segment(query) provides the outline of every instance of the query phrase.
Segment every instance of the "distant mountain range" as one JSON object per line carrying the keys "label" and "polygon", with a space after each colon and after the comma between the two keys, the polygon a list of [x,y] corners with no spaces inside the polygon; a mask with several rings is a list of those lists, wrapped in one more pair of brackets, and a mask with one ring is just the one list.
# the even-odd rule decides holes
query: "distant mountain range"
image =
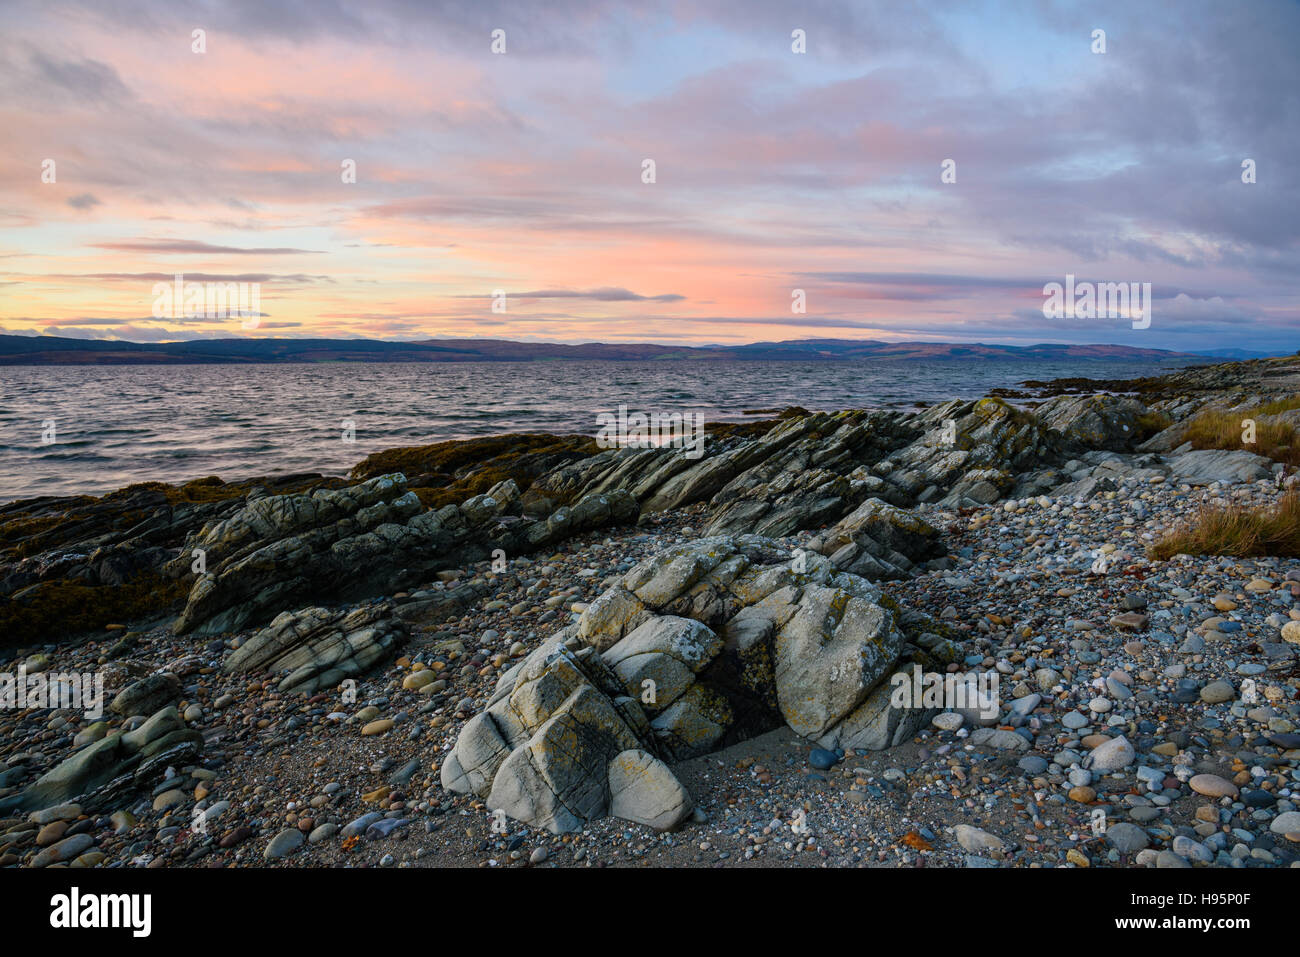
{"label": "distant mountain range", "polygon": [[165,343],[142,343],[43,336],[0,335],[0,365],[233,364],[353,362],[437,362],[598,360],[624,361],[739,360],[790,361],[834,360],[953,361],[986,359],[1032,361],[1056,360],[1185,361],[1211,357],[1240,358],[1242,350],[1191,353],[1113,345],[1041,344],[1023,347],[974,343],[890,342],[874,340],[813,339],[755,343],[739,346],[671,346],[646,343],[616,344],[603,343],[561,344],[489,339],[437,339],[411,342],[359,339],[246,338],[193,340]]}

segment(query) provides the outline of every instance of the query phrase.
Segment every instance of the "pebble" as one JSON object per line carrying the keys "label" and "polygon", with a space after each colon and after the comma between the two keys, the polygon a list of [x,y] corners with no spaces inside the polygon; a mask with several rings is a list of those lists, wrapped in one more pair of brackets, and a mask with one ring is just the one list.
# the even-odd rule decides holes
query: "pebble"
{"label": "pebble", "polygon": [[1063,725],[1070,730],[1078,730],[1087,726],[1089,722],[1087,718],[1077,711],[1069,711],[1061,719]]}
{"label": "pebble", "polygon": [[275,835],[268,844],[264,852],[264,858],[268,860],[286,857],[305,842],[306,838],[298,828],[286,828]]}
{"label": "pebble", "polygon": [[1235,784],[1217,775],[1204,773],[1193,776],[1189,782],[1190,787],[1199,794],[1210,797],[1218,798],[1223,797],[1237,797],[1239,790]]}
{"label": "pebble", "polygon": [[1109,825],[1106,830],[1105,835],[1110,844],[1123,854],[1131,854],[1148,847],[1150,840],[1145,831],[1136,825],[1126,822],[1118,822]]}
{"label": "pebble", "polygon": [[338,833],[339,829],[338,825],[332,822],[317,825],[312,829],[308,835],[308,843],[313,844],[317,844],[329,839]]}
{"label": "pebble", "polygon": [[1270,830],[1274,833],[1289,835],[1295,835],[1300,834],[1300,811],[1288,811],[1277,816],[1270,824]]}
{"label": "pebble", "polygon": [[1200,696],[1203,701],[1212,704],[1225,702],[1235,697],[1236,690],[1228,681],[1218,680],[1207,685],[1201,689]]}
{"label": "pebble", "polygon": [[936,728],[942,731],[955,731],[961,727],[964,721],[964,717],[960,713],[952,712],[945,712],[934,716],[931,720],[932,725]]}
{"label": "pebble", "polygon": [[1005,845],[1002,839],[981,829],[965,824],[959,824],[954,827],[954,832],[960,846],[965,850],[972,853],[989,852],[1000,852],[1004,850]]}
{"label": "pebble", "polygon": [[94,844],[94,840],[91,835],[83,833],[68,837],[46,848],[37,854],[29,866],[36,868],[42,868],[54,864],[68,861],[80,855]]}
{"label": "pebble", "polygon": [[1135,750],[1125,736],[1121,735],[1106,741],[1097,746],[1088,756],[1086,760],[1088,766],[1091,770],[1103,772],[1117,771],[1130,765],[1136,758]]}
{"label": "pebble", "polygon": [[809,765],[820,770],[824,770],[832,768],[840,761],[840,757],[833,751],[822,749],[814,749],[809,752],[808,761]]}
{"label": "pebble", "polygon": [[343,839],[362,835],[371,824],[383,817],[382,812],[371,812],[355,819],[342,828],[340,835]]}

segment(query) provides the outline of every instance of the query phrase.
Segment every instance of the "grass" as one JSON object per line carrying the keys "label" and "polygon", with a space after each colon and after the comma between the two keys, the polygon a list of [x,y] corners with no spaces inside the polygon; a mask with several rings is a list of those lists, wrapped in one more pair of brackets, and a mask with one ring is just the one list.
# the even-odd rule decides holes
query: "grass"
{"label": "grass", "polygon": [[1254,508],[1236,506],[1224,508],[1203,507],[1189,523],[1161,539],[1149,550],[1150,557],[1157,560],[1166,560],[1178,554],[1244,557],[1300,557],[1300,494],[1293,490],[1286,493],[1274,505]]}
{"label": "grass", "polygon": [[1253,410],[1256,414],[1268,415],[1279,414],[1283,412],[1300,409],[1300,395],[1274,400],[1259,406]]}
{"label": "grass", "polygon": [[1144,441],[1163,431],[1173,424],[1173,420],[1165,413],[1148,411],[1138,416],[1136,427],[1135,441],[1139,443]]}
{"label": "grass", "polygon": [[1300,438],[1289,424],[1256,422],[1255,442],[1249,445],[1243,441],[1243,419],[1256,419],[1265,413],[1262,408],[1229,413],[1210,411],[1201,413],[1191,420],[1183,439],[1196,449],[1215,450],[1245,450],[1291,466],[1300,466]]}

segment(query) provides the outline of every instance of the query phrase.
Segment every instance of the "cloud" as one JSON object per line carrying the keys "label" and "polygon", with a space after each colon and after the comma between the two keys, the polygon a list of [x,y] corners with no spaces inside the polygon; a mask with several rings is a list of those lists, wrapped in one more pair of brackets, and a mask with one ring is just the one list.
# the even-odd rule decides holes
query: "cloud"
{"label": "cloud", "polygon": [[52,90],[78,102],[91,102],[102,104],[114,101],[131,99],[130,92],[114,68],[101,61],[88,58],[63,58],[33,50],[28,65],[28,74],[24,82],[39,86],[46,95]]}
{"label": "cloud", "polygon": [[[430,333],[463,333],[487,321],[502,335],[543,324],[558,336],[659,338],[663,332],[737,341],[773,324],[874,332],[911,328],[949,337],[1017,333],[1046,280],[1152,281],[1168,344],[1211,346],[1226,324],[1280,340],[1300,319],[1300,183],[1287,159],[1300,153],[1300,6],[1260,0],[1246,12],[1209,0],[1104,1],[1090,7],[1087,24],[1072,5],[1013,0],[965,5],[919,0],[901,17],[893,0],[814,0],[795,9],[783,0],[558,0],[543,7],[518,0],[374,0],[368,3],[233,0],[210,18],[207,54],[189,51],[193,12],[159,0],[55,0],[7,7],[0,57],[12,75],[0,94],[8,138],[35,146],[25,167],[0,171],[0,222],[23,257],[21,300],[7,289],[0,317],[13,326],[16,313],[134,315],[149,308],[136,284],[170,280],[167,257],[212,257],[192,280],[277,283],[277,319],[340,335],[383,321],[422,323]],[[220,274],[233,260],[328,255],[322,274]],[[491,289],[507,289],[511,312],[490,318],[466,314]],[[1101,57],[1087,51],[1092,20],[1106,23],[1112,51]],[[794,286],[808,289],[812,319],[784,315]],[[45,155],[59,159],[59,185],[40,184],[35,167]],[[488,34],[505,28],[510,52],[493,56]],[[808,54],[790,51],[791,29],[807,31]],[[342,159],[357,160],[357,183],[340,181]],[[1240,181],[1242,159],[1257,161],[1257,183]],[[657,161],[657,183],[640,182],[643,159]],[[940,182],[940,163],[955,160],[957,182]]]}
{"label": "cloud", "polygon": [[[679,294],[641,295],[619,287],[605,287],[584,291],[565,289],[548,289],[518,292],[506,291],[508,298],[521,299],[582,299],[607,302],[680,302],[686,298]],[[462,298],[484,298],[480,296],[467,296]]]}
{"label": "cloud", "polygon": [[265,247],[245,248],[215,244],[192,240],[142,239],[130,241],[94,242],[92,246],[106,250],[168,254],[214,255],[219,254],[255,255],[315,254],[323,251],[280,247]]}

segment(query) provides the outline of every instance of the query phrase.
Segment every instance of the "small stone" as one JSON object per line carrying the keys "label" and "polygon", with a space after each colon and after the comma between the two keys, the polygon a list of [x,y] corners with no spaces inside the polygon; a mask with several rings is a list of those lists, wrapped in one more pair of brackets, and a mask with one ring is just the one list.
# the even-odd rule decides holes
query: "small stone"
{"label": "small stone", "polygon": [[840,760],[836,752],[824,749],[812,749],[809,754],[808,759],[809,765],[817,769],[826,770],[835,766]]}
{"label": "small stone", "polygon": [[1270,824],[1270,832],[1288,835],[1300,834],[1300,811],[1290,811],[1278,815]]}
{"label": "small stone", "polygon": [[1070,730],[1078,730],[1088,725],[1089,720],[1077,711],[1069,711],[1061,719],[1063,725]]}
{"label": "small stone", "polygon": [[1179,835],[1174,838],[1172,846],[1173,852],[1183,859],[1211,863],[1214,859],[1214,855],[1204,845],[1185,836]]}
{"label": "small stone", "polygon": [[962,726],[964,719],[960,713],[952,712],[945,712],[934,716],[931,720],[932,725],[936,728],[942,731],[955,731]]}
{"label": "small stone", "polygon": [[1036,775],[1044,773],[1047,769],[1048,765],[1048,761],[1043,757],[1038,755],[1027,755],[1018,761],[1018,767],[1030,775]]}
{"label": "small stone", "polygon": [[59,805],[32,812],[27,818],[31,823],[42,825],[55,821],[73,821],[82,815],[82,808],[77,803]]}
{"label": "small stone", "polygon": [[264,859],[271,860],[285,857],[302,845],[306,840],[306,836],[296,828],[286,828],[278,833],[268,844],[264,852]]}
{"label": "small stone", "polygon": [[1135,759],[1136,755],[1134,749],[1124,735],[1106,740],[1095,748],[1085,759],[1085,763],[1090,770],[1108,772],[1119,770],[1131,764]]}
{"label": "small stone", "polygon": [[46,847],[55,843],[63,837],[69,825],[67,821],[52,821],[40,829],[35,839],[35,843],[40,847]]}
{"label": "small stone", "polygon": [[339,828],[337,824],[331,822],[319,825],[312,830],[308,836],[308,843],[316,844],[326,840],[332,837],[338,832]]}
{"label": "small stone", "polygon": [[1207,703],[1214,704],[1231,700],[1235,695],[1235,688],[1227,681],[1219,680],[1206,685],[1200,692],[1201,699]]}
{"label": "small stone", "polygon": [[1186,868],[1190,866],[1184,859],[1169,849],[1159,851],[1156,860],[1156,868],[1161,869]]}
{"label": "small stone", "polygon": [[1189,784],[1193,791],[1206,796],[1215,798],[1228,797],[1236,798],[1240,791],[1235,784],[1217,775],[1211,774],[1198,774],[1191,778]]}
{"label": "small stone", "polygon": [[357,818],[345,826],[340,832],[340,836],[345,839],[355,836],[359,836],[363,834],[370,825],[384,816],[379,812],[371,812]]}
{"label": "small stone", "polygon": [[437,680],[437,673],[430,670],[423,670],[407,675],[402,684],[403,688],[409,690],[418,690],[427,685]]}
{"label": "small stone", "polygon": [[234,847],[252,837],[254,832],[251,827],[245,825],[241,825],[224,835],[219,842],[220,848],[229,848]]}
{"label": "small stone", "polygon": [[1111,618],[1109,622],[1111,626],[1122,630],[1139,631],[1145,628],[1148,622],[1148,615],[1137,612],[1125,612]]}
{"label": "small stone", "polygon": [[186,795],[181,789],[174,788],[166,791],[158,795],[154,800],[152,806],[155,811],[163,810],[186,802]]}
{"label": "small stone", "polygon": [[51,864],[69,861],[80,855],[94,844],[94,839],[88,834],[83,833],[66,838],[44,849],[33,858],[29,866],[36,868],[43,868]]}
{"label": "small stone", "polygon": [[957,824],[954,829],[955,836],[963,849],[971,853],[990,852],[1000,852],[1004,850],[1005,846],[1004,842],[998,837],[980,829],[966,824]]}
{"label": "small stone", "polygon": [[1143,829],[1133,824],[1126,822],[1118,822],[1108,826],[1106,830],[1106,838],[1115,849],[1125,854],[1131,854],[1146,848],[1149,844],[1149,838]]}

